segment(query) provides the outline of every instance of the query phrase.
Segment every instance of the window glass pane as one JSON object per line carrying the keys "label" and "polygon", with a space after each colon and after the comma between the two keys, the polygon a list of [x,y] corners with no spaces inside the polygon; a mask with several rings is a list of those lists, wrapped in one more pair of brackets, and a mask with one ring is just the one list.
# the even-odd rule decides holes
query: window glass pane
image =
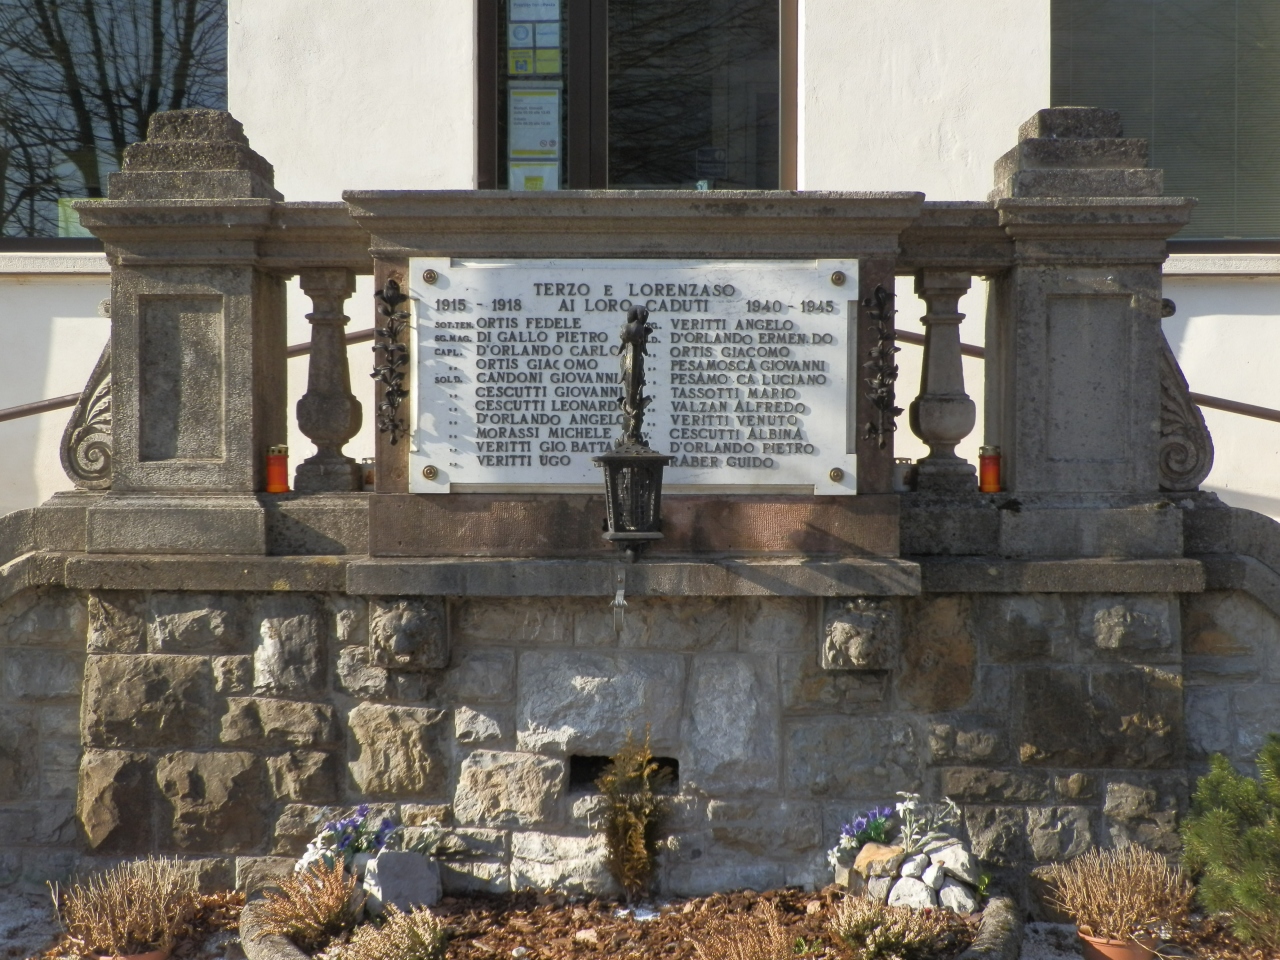
{"label": "window glass pane", "polygon": [[778,0],[609,0],[609,184],[619,188],[684,187],[776,189],[778,182]]}
{"label": "window glass pane", "polygon": [[1182,236],[1200,238],[1280,238],[1280,164],[1274,163],[1280,143],[1280,4],[1273,0],[1052,0],[1052,99],[1054,104],[1111,107],[1122,112],[1126,135],[1150,139],[1152,165],[1165,169],[1166,194],[1195,196],[1201,201]]}
{"label": "window glass pane", "polygon": [[555,190],[565,185],[567,173],[566,152],[565,74],[568,34],[563,0],[504,0],[500,4],[498,108],[499,140],[503,150],[498,177],[498,187],[516,190]]}
{"label": "window glass pane", "polygon": [[0,0],[0,235],[23,237],[86,236],[65,199],[104,196],[109,173],[118,169],[127,144],[144,139],[148,120],[153,112],[188,107],[226,108],[226,0],[78,0],[74,4],[48,0]]}

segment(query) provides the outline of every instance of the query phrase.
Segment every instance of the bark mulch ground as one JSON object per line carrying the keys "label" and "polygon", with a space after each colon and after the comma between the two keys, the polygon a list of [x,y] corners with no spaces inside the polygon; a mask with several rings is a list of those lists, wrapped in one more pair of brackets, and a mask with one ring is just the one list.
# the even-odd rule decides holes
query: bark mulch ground
{"label": "bark mulch ground", "polygon": [[1243,945],[1231,933],[1223,919],[1212,917],[1193,921],[1187,929],[1179,932],[1174,942],[1187,956],[1202,960],[1277,960],[1260,949],[1251,949]]}
{"label": "bark mulch ground", "polygon": [[[846,960],[852,954],[832,936],[828,928],[841,894],[832,888],[820,893],[807,893],[799,889],[783,889],[759,894],[748,891],[683,900],[631,909],[615,901],[578,899],[542,894],[522,894],[503,896],[446,897],[435,910],[452,930],[448,953],[449,960],[495,960],[508,957],[526,960],[585,960],[593,957],[698,960],[697,942],[734,919],[749,916],[755,911],[775,906],[792,943],[794,956],[808,960]],[[938,955],[937,960],[951,960],[972,941],[977,922],[953,918],[952,925],[956,935],[954,947]]]}

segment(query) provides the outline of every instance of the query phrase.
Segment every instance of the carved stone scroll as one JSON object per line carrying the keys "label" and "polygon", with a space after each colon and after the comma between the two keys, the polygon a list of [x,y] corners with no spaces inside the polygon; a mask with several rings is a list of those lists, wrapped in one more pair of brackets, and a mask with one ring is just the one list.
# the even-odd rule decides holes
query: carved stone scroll
{"label": "carved stone scroll", "polygon": [[112,484],[112,405],[111,382],[111,344],[108,340],[64,431],[60,452],[63,469],[77,488],[89,490],[109,489]]}
{"label": "carved stone scroll", "polygon": [[1172,492],[1195,491],[1208,476],[1213,466],[1214,452],[1212,439],[1201,411],[1191,398],[1187,381],[1167,340],[1161,337],[1160,380],[1161,407],[1159,457],[1159,481],[1161,490]]}

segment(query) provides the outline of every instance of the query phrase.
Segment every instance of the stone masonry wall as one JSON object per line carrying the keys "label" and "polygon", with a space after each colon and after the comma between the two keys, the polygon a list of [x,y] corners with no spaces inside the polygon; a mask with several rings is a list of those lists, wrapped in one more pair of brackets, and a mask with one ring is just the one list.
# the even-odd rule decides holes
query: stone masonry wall
{"label": "stone masonry wall", "polygon": [[[45,590],[21,593],[0,607],[0,821],[17,840],[0,851],[0,883],[35,882],[115,857],[158,851],[191,859],[208,884],[240,882],[288,867],[321,822],[361,800],[395,812],[411,826],[432,815],[447,823],[445,882],[453,890],[523,887],[609,890],[590,791],[568,787],[569,757],[610,755],[629,733],[649,731],[655,753],[679,760],[674,849],[664,854],[660,882],[665,893],[829,882],[824,853],[854,812],[909,790],[959,799],[973,846],[999,884],[1025,896],[1037,865],[1075,855],[1091,844],[1136,841],[1172,852],[1177,815],[1187,803],[1193,759],[1224,746],[1247,755],[1263,730],[1280,729],[1280,628],[1271,614],[1239,594],[1172,595],[1012,594],[932,595],[896,603],[900,640],[890,636],[871,669],[822,669],[819,656],[827,623],[843,609],[840,602],[791,598],[631,599],[623,632],[615,633],[608,599],[407,599],[304,594],[92,593]],[[81,727],[74,726],[83,675]]]}

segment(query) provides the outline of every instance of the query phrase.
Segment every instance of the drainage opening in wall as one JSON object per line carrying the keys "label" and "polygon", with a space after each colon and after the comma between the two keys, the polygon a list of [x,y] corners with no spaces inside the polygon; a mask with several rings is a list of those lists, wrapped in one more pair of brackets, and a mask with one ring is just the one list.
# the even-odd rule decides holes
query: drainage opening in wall
{"label": "drainage opening in wall", "polygon": [[[610,764],[611,758],[607,756],[588,756],[570,755],[569,760],[569,793],[600,793],[596,782]],[[677,792],[679,784],[679,760],[668,757],[653,757],[660,769],[667,772],[670,779],[661,792]]]}

